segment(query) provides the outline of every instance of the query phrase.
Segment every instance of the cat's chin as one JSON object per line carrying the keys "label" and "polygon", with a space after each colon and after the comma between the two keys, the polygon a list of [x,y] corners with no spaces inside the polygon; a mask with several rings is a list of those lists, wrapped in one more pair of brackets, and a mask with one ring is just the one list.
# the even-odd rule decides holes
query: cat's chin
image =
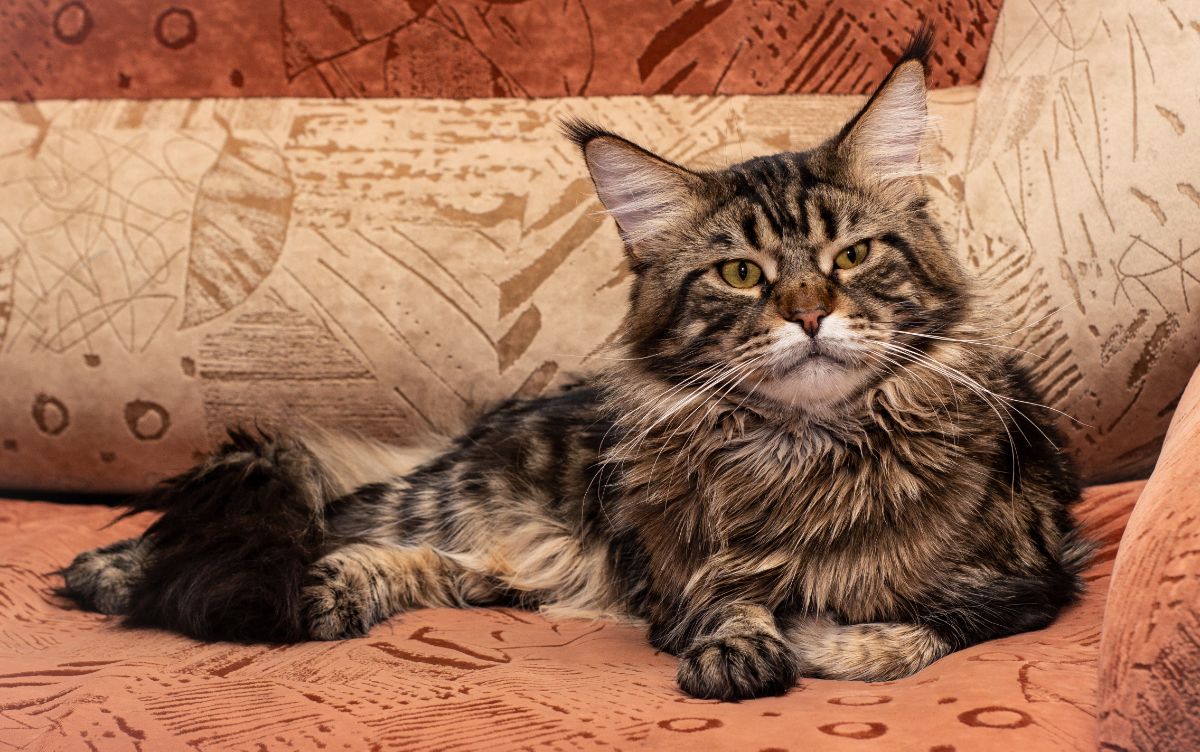
{"label": "cat's chin", "polygon": [[754,390],[755,394],[776,403],[812,412],[826,410],[843,402],[861,390],[864,376],[860,370],[840,360],[825,356],[814,356],[806,359],[778,377],[765,380]]}

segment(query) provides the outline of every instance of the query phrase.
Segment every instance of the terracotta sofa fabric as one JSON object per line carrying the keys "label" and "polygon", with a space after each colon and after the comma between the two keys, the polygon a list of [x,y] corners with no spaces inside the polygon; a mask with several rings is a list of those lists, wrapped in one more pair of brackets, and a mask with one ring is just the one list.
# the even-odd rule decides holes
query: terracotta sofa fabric
{"label": "terracotta sofa fabric", "polygon": [[1077,419],[1062,424],[1093,480],[1146,474],[1153,464],[1176,402],[1200,358],[1200,135],[1200,101],[1193,65],[1200,57],[1200,4],[1186,0],[1166,0],[1152,4],[1134,0],[1069,0],[1065,2],[1006,2],[980,93],[965,173],[959,245],[971,265],[987,278],[1021,330],[1004,344],[1035,352],[1034,368],[1051,404]]}
{"label": "terracotta sofa fabric", "polygon": [[293,96],[457,98],[703,94],[866,93],[876,85],[923,14],[940,23],[933,85],[939,88],[976,83],[982,73],[1001,0],[943,0],[915,3],[898,0],[817,0],[813,2],[735,2],[731,0],[506,0],[412,0],[388,3],[354,0],[18,0],[0,8],[0,50],[10,51],[0,69],[0,91],[5,99]]}
{"label": "terracotta sofa fabric", "polygon": [[886,683],[810,681],[783,697],[730,705],[687,698],[673,684],[674,660],[650,649],[640,628],[603,621],[547,620],[534,613],[500,609],[418,611],[393,618],[359,640],[286,646],[203,644],[165,632],[126,629],[110,618],[67,608],[47,591],[57,580],[48,573],[81,550],[137,533],[149,519],[132,519],[101,529],[114,515],[110,508],[22,502],[0,502],[0,748],[41,750],[91,747],[96,750],[253,749],[494,749],[931,750],[1096,749],[1096,688],[1101,622],[1117,540],[1144,484],[1135,482],[1089,489],[1079,515],[1104,545],[1089,572],[1087,597],[1046,630],[988,643],[947,657],[910,679]]}
{"label": "terracotta sofa fabric", "polygon": [[[688,163],[717,164],[760,153],[812,146],[852,115],[862,98],[808,96],[434,101],[241,100],[62,102],[0,105],[0,175],[0,258],[11,303],[0,336],[0,488],[137,489],[187,465],[233,422],[279,423],[300,416],[403,443],[426,431],[457,432],[472,413],[512,393],[535,394],[591,366],[623,315],[628,279],[615,227],[602,216],[582,163],[558,132],[558,118],[575,114],[602,120]],[[965,154],[975,91],[953,88],[933,93],[948,170]],[[932,188],[937,208],[953,222],[953,190],[944,179]]]}
{"label": "terracotta sofa fabric", "polygon": [[1148,486],[1130,518],[1114,566],[1101,643],[1099,698],[1100,739],[1105,750],[1200,750],[1200,690],[1195,679],[1200,663],[1200,465],[1196,457],[1196,442],[1200,432],[1200,371],[1196,372],[1183,396]]}

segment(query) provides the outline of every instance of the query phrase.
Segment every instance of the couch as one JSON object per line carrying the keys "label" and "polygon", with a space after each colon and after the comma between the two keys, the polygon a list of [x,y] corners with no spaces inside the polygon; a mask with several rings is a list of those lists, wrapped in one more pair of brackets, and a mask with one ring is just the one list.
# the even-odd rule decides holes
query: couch
{"label": "couch", "polygon": [[[474,2],[447,0],[381,5],[362,0],[182,3],[20,1],[0,10],[0,47],[14,53],[0,77],[0,266],[0,488],[23,498],[0,502],[0,744],[19,749],[553,748],[852,749],[1199,749],[1198,559],[1200,302],[1200,105],[1192,62],[1200,58],[1200,11],[1185,0],[948,0],[923,7],[899,0],[814,3]],[[591,367],[617,327],[628,281],[612,221],[601,216],[580,160],[556,133],[561,116],[590,117],[687,164],[718,165],[760,153],[813,146],[856,109],[924,13],[940,23],[930,79],[939,168],[928,184],[934,210],[1010,326],[997,340],[1024,351],[1090,485],[1077,514],[1101,545],[1084,600],[1047,629],[957,652],[907,680],[880,684],[810,681],[783,697],[727,705],[685,698],[673,685],[673,659],[650,650],[639,628],[501,609],[419,611],[390,619],[359,641],[288,646],[204,644],[76,610],[51,594],[55,570],[79,551],[139,532],[147,517],[119,520],[94,494],[135,492],[194,461],[230,422],[312,420],[404,443],[417,433],[458,431],[483,406],[510,394],[536,395]]]}

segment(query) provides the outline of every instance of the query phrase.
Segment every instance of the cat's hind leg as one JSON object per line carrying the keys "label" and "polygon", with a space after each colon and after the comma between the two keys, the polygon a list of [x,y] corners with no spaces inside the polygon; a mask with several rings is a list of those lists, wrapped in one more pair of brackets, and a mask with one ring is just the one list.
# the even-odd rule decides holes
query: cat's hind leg
{"label": "cat's hind leg", "polygon": [[887,681],[903,678],[913,674],[952,651],[952,647],[930,626],[912,623],[886,622],[854,624],[840,624],[829,618],[815,617],[799,621],[785,629],[785,637],[792,647],[798,661],[802,675],[807,677],[842,680]]}
{"label": "cat's hind leg", "polygon": [[1047,627],[1063,607],[1078,600],[1081,587],[1077,574],[1091,557],[1092,545],[1069,537],[1062,543],[1062,555],[1043,569],[1020,576],[1002,576],[979,569],[945,573],[941,589],[928,598],[911,622],[883,621],[872,623],[843,624],[826,617],[801,617],[784,629],[785,636],[795,651],[804,676],[848,680],[884,681],[908,677],[949,653],[986,641]]}
{"label": "cat's hind leg", "polygon": [[147,539],[139,537],[124,540],[80,554],[65,568],[60,572],[64,579],[64,586],[58,589],[58,594],[71,598],[87,609],[110,615],[129,613],[132,594],[141,581],[149,559],[151,545]]}
{"label": "cat's hind leg", "polygon": [[302,594],[302,607],[309,635],[312,639],[331,640],[362,636],[375,624],[403,610],[425,607],[458,607],[494,602],[502,591],[494,580],[464,565],[460,559],[425,545],[400,546],[372,543],[356,543],[344,546],[322,557],[310,568]]}

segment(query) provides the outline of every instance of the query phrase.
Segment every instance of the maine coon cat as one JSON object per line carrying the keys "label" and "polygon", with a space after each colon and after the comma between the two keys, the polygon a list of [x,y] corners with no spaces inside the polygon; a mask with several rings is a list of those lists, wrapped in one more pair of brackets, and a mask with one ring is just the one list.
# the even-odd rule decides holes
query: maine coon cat
{"label": "maine coon cat", "polygon": [[925,68],[932,35],[919,33],[862,110],[824,145],[810,151],[757,158],[720,171],[691,171],[587,122],[566,123],[565,133],[580,147],[602,202],[618,224],[634,279],[618,352],[603,371],[548,396],[503,403],[430,459],[414,467],[409,452],[318,432],[302,435],[239,432],[200,465],[165,483],[133,507],[165,512],[143,536],[80,555],[65,571],[65,592],[90,608],[207,639],[282,641],[348,639],[404,609],[503,603],[612,614],[644,621],[652,644],[679,656],[677,682],[690,695],[731,700],[784,692],[802,677],[885,680],[908,676],[955,649],[1045,625],[1078,596],[1089,549],[1068,513],[1080,490],[1051,420],[927,210],[920,150],[927,131]]}

